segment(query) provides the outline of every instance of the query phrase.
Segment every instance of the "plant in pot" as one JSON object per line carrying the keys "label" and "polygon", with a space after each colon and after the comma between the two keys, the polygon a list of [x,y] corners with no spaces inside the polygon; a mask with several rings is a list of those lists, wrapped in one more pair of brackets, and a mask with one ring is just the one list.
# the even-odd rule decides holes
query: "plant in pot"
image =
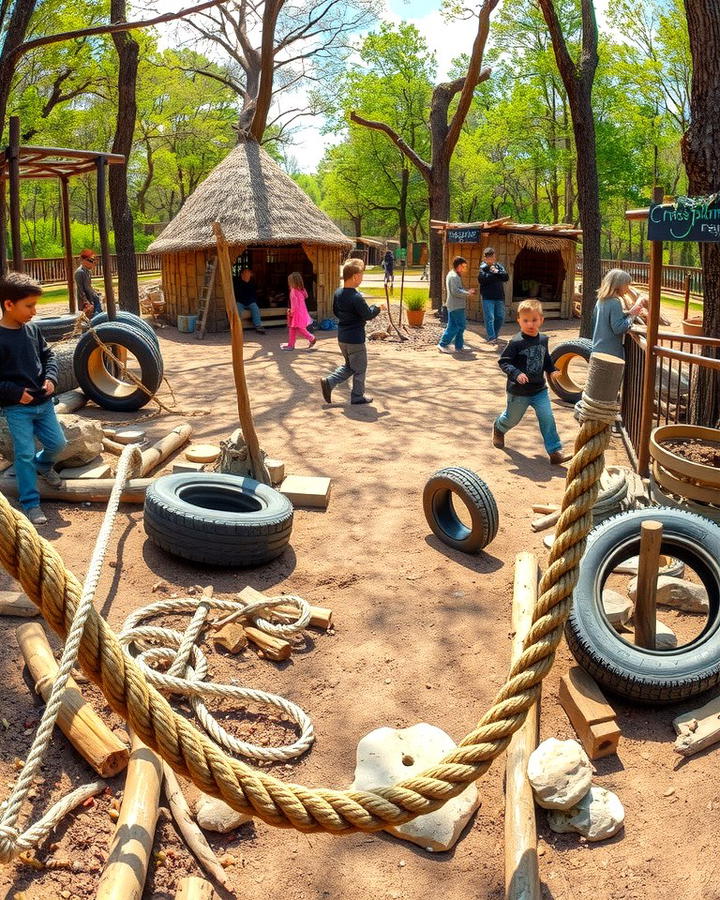
{"label": "plant in pot", "polygon": [[408,326],[419,327],[423,325],[425,309],[427,302],[427,298],[421,295],[410,295],[404,303],[407,315]]}

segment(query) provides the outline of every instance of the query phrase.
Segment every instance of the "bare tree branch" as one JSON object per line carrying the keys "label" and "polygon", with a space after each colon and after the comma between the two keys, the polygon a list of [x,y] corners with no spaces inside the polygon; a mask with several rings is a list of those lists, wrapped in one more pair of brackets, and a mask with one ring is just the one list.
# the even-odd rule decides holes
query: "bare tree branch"
{"label": "bare tree branch", "polygon": [[351,121],[362,126],[385,133],[398,148],[410,161],[420,173],[429,185],[431,181],[431,166],[416,153],[391,127],[384,123],[366,119],[360,116],[353,110],[350,116]]}

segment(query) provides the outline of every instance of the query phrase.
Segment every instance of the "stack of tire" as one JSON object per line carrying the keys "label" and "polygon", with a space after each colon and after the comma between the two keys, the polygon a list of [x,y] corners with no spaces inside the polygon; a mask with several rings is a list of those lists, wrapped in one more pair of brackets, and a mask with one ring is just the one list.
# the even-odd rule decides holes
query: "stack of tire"
{"label": "stack of tire", "polygon": [[74,355],[78,342],[78,338],[68,339],[75,329],[77,318],[74,314],[52,317],[39,317],[35,321],[40,331],[48,344],[53,344],[53,350],[58,366],[58,382],[56,392],[61,393],[78,388],[78,382],[74,372]]}
{"label": "stack of tire", "polygon": [[[109,321],[107,313],[99,313],[91,319],[93,328],[80,338],[74,351],[74,373],[80,387],[87,396],[101,408],[114,411],[135,411],[146,405],[161,385],[163,376],[163,362],[157,337],[153,329],[141,318],[125,311],[118,311],[115,320]],[[115,356],[133,356],[140,370],[139,385],[121,372],[116,371],[116,366],[106,354],[98,340],[112,349]]]}
{"label": "stack of tire", "polygon": [[671,424],[656,427],[650,437],[650,454],[652,461],[652,487],[654,499],[664,505],[688,509],[701,514],[720,523],[720,468],[690,460],[673,452],[666,444],[671,441],[698,440],[712,444],[720,444],[720,429],[681,424]]}

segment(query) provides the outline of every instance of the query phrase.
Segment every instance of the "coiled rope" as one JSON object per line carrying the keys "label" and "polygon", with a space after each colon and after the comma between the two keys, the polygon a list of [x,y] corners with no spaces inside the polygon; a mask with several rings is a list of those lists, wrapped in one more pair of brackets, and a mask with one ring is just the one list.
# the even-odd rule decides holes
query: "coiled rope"
{"label": "coiled rope", "polygon": [[[592,525],[592,510],[610,436],[610,423],[590,419],[581,424],[568,474],[557,534],[541,583],[532,626],[525,640],[525,649],[511,667],[508,678],[474,729],[438,764],[416,776],[384,788],[367,791],[318,789],[287,783],[229,757],[185,719],[175,714],[166,699],[150,685],[139,665],[126,654],[108,624],[91,609],[79,648],[79,660],[85,674],[99,686],[112,709],[126,720],[137,736],[180,774],[188,778],[204,792],[221,798],[233,808],[280,827],[293,827],[302,832],[325,831],[335,834],[379,830],[391,824],[398,825],[435,810],[485,773],[522,724],[528,709],[538,700],[542,680],[551,669],[569,611],[587,535]],[[48,624],[64,639],[79,603],[83,590],[51,545],[0,495],[0,561],[40,608]],[[603,356],[594,375],[591,363],[587,392],[596,383],[600,399],[616,397],[623,363]],[[2,852],[7,859],[7,832]]]}

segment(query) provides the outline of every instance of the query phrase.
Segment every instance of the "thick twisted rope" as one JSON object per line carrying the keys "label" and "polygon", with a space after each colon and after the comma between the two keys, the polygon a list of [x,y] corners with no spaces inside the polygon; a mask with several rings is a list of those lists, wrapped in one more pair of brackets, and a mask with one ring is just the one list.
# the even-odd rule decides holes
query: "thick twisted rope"
{"label": "thick twisted rope", "polygon": [[92,556],[86,578],[67,638],[57,674],[40,723],[24,766],[9,798],[4,804],[0,816],[0,861],[7,862],[18,853],[31,848],[48,833],[71,808],[104,788],[104,783],[98,782],[77,790],[57,804],[32,828],[20,836],[15,827],[19,814],[46,752],[63,699],[66,686],[76,662],[86,621],[94,611],[93,602],[124,485],[128,478],[141,471],[142,459],[138,445],[128,445],[123,451],[118,463],[116,478]]}
{"label": "thick twisted rope", "polygon": [[[522,725],[528,708],[538,699],[540,683],[552,666],[578,575],[578,568],[592,520],[591,512],[604,466],[604,451],[610,441],[610,425],[592,420],[582,424],[575,444],[576,453],[569,467],[563,509],[529,633],[523,651],[486,714],[455,750],[427,771],[391,786],[370,791],[319,790],[285,782],[230,758],[182,717],[175,715],[165,698],[149,684],[136,662],[125,654],[108,624],[94,612],[89,616],[78,657],[85,674],[99,685],[112,709],[127,721],[136,734],[178,772],[205,792],[223,799],[229,806],[280,827],[293,827],[305,833],[322,830],[339,835],[359,830],[369,832],[400,824],[437,809],[486,772],[494,759],[506,748],[513,733]],[[48,622],[63,638],[77,606],[81,587],[73,575],[66,570],[57,552],[0,496],[0,561],[39,607]]]}

